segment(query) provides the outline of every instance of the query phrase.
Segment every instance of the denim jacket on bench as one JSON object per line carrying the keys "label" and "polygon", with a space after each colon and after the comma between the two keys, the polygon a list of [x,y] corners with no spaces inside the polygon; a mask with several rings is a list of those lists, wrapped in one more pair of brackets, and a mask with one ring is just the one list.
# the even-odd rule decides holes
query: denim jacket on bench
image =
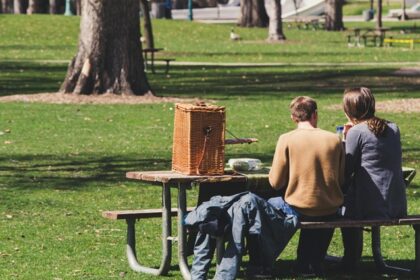
{"label": "denim jacket on bench", "polygon": [[[256,235],[263,263],[266,267],[271,267],[275,260],[285,247],[290,239],[297,230],[297,217],[294,215],[287,215],[277,209],[263,199],[252,193],[246,192],[236,195],[223,197],[219,196],[212,197],[209,201],[202,204],[186,216],[185,223],[188,226],[197,226],[221,217],[225,211],[230,219],[230,227],[225,227],[221,224],[227,232],[225,233],[228,243],[220,265],[217,267],[215,279],[227,280],[231,279],[235,279],[245,250],[244,245],[244,237],[249,234]],[[216,243],[214,238],[206,232],[199,231],[194,248],[194,258],[191,271],[191,277],[193,280],[198,279],[207,279],[207,274],[215,248]]]}

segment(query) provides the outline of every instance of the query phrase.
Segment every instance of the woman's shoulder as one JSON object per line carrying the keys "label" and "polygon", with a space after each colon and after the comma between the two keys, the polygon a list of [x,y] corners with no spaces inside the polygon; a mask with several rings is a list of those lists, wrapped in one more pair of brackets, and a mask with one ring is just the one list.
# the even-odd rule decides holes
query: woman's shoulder
{"label": "woman's shoulder", "polygon": [[387,123],[388,127],[389,127],[394,130],[399,130],[399,128],[396,123],[388,121]]}
{"label": "woman's shoulder", "polygon": [[349,133],[354,134],[361,134],[365,132],[369,132],[369,130],[368,126],[365,122],[354,125],[349,131]]}

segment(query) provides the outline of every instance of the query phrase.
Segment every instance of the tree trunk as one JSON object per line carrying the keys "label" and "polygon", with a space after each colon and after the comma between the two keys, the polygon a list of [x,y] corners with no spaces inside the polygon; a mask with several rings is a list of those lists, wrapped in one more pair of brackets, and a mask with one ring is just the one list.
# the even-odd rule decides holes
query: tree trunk
{"label": "tree trunk", "polygon": [[49,13],[52,14],[57,14],[57,0],[49,0]]}
{"label": "tree trunk", "polygon": [[82,14],[82,5],[81,1],[83,0],[74,0],[75,10],[75,14],[79,16]]}
{"label": "tree trunk", "polygon": [[2,2],[1,4],[2,8],[2,12],[5,13],[13,13],[13,0],[4,0],[0,1]]}
{"label": "tree trunk", "polygon": [[382,0],[378,0],[377,7],[378,7],[377,20],[377,28],[382,28],[383,24],[382,23]]}
{"label": "tree trunk", "polygon": [[23,14],[25,12],[24,8],[24,4],[22,0],[14,0],[13,3],[14,14]]}
{"label": "tree trunk", "polygon": [[401,20],[403,21],[407,20],[406,7],[406,1],[404,0],[402,0],[402,11]]}
{"label": "tree trunk", "polygon": [[282,19],[281,0],[270,0],[270,4],[269,21],[269,32],[267,40],[270,41],[284,41],[286,38],[284,34],[283,35],[282,23]]}
{"label": "tree trunk", "polygon": [[343,30],[344,29],[343,20],[343,4],[342,0],[326,0],[326,6],[325,11],[326,15],[325,20],[325,29],[331,31]]}
{"label": "tree trunk", "polygon": [[154,40],[153,36],[152,27],[150,16],[149,6],[148,5],[147,0],[140,0],[140,7],[143,13],[143,24],[144,28],[143,29],[144,37],[146,41],[146,47],[150,49],[154,49]]}
{"label": "tree trunk", "polygon": [[87,0],[82,2],[82,14],[80,24],[79,47],[78,52],[69,65],[66,77],[59,92],[78,94],[98,94],[109,93],[134,95],[140,95],[151,92],[145,72],[140,42],[139,17],[139,0],[131,0],[118,1],[110,0]]}
{"label": "tree trunk", "polygon": [[264,4],[264,0],[241,0],[241,15],[239,20],[238,25],[244,27],[267,27],[269,20]]}
{"label": "tree trunk", "polygon": [[28,5],[27,11],[26,12],[28,15],[36,13],[40,13],[41,11],[41,7],[40,2],[43,0],[29,0]]}

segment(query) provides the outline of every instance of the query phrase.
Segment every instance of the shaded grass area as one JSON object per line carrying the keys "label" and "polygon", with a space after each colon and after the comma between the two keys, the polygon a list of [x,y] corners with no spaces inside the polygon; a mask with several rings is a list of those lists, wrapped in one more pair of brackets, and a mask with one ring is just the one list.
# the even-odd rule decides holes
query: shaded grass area
{"label": "shaded grass area", "polygon": [[[280,95],[286,97],[302,93],[309,93],[316,96],[326,94],[340,95],[344,88],[362,84],[374,88],[376,93],[387,93],[391,97],[412,97],[419,87],[420,81],[416,76],[403,76],[393,74],[398,68],[380,65],[376,66],[279,66],[275,67],[259,66],[187,66],[173,65],[169,75],[158,74],[148,76],[151,86],[157,95],[166,96],[182,96],[186,97],[197,96],[222,99],[245,95],[251,98],[258,98],[262,96],[273,97]],[[16,63],[0,61],[0,96],[16,94],[26,94],[44,92],[57,92],[65,76],[66,66],[62,64],[48,63]]]}
{"label": "shaded grass area", "polygon": [[[174,104],[130,105],[55,105],[23,103],[0,103],[0,273],[2,279],[181,279],[176,264],[176,249],[169,277],[156,277],[137,274],[130,270],[125,259],[125,223],[106,220],[100,217],[101,211],[115,209],[159,208],[161,195],[158,187],[125,180],[125,171],[170,169]],[[227,108],[227,129],[240,137],[256,137],[260,142],[249,145],[226,146],[226,158],[241,157],[256,157],[269,166],[278,135],[293,128],[287,107],[291,99],[297,95],[311,95],[319,101],[320,127],[332,131],[346,120],[342,112],[328,109],[331,104],[340,104],[342,92],[345,87],[363,84],[372,88],[379,101],[402,98],[420,98],[419,77],[403,77],[393,75],[395,67],[381,65],[363,66],[206,67],[174,65],[169,76],[160,74],[148,76],[155,91],[161,96],[198,97],[210,99]],[[369,61],[376,61],[371,55],[376,54],[379,61],[387,61],[387,51],[394,56],[390,61],[417,61],[416,52],[409,52],[399,49],[342,49],[343,34],[290,30],[291,45],[266,45],[256,42],[266,36],[266,31],[257,29],[240,29],[247,40],[255,40],[252,44],[245,42],[238,44],[225,40],[231,25],[206,25],[182,22],[156,21],[157,45],[167,47],[166,54],[175,54],[177,59],[219,61],[226,58],[230,61],[258,61],[335,62],[342,53],[349,52],[343,61],[359,61],[360,56]],[[50,17],[11,17],[0,15],[0,24],[9,28],[0,28],[0,96],[20,93],[55,92],[64,78],[66,67],[65,63],[42,63],[28,60],[42,59],[68,60],[74,53],[77,41],[77,18],[52,17],[55,24],[51,25]],[[419,123],[420,113],[379,113],[380,115],[400,125],[405,165],[420,170]],[[382,237],[384,255],[395,264],[410,267],[414,258],[413,231],[408,227],[383,229]],[[143,263],[156,267],[159,263],[160,229],[159,220],[147,220],[138,229],[138,239],[143,249],[138,256]],[[277,278],[293,278],[292,268],[298,236],[296,235],[277,261]],[[378,279],[396,277],[378,275],[373,268],[369,239],[366,232],[362,270],[356,277]],[[409,213],[420,213],[420,180],[418,175],[408,190]],[[334,256],[343,254],[338,230],[329,249]],[[327,272],[330,278],[351,278],[330,265]],[[197,198],[197,189],[191,189],[188,197],[189,205],[193,205]],[[181,38],[180,34],[189,34],[190,41]],[[296,48],[298,39],[307,43]],[[317,36],[319,44],[312,45]]]}

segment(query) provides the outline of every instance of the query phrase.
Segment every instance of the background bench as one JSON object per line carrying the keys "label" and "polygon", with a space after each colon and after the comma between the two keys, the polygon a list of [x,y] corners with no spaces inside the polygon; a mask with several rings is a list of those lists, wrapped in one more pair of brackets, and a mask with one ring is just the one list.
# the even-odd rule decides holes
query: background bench
{"label": "background bench", "polygon": [[384,44],[385,44],[390,47],[391,47],[393,43],[402,44],[407,44],[409,45],[411,49],[415,49],[414,48],[415,43],[420,43],[420,39],[408,38],[396,38],[390,37],[384,39]]}

